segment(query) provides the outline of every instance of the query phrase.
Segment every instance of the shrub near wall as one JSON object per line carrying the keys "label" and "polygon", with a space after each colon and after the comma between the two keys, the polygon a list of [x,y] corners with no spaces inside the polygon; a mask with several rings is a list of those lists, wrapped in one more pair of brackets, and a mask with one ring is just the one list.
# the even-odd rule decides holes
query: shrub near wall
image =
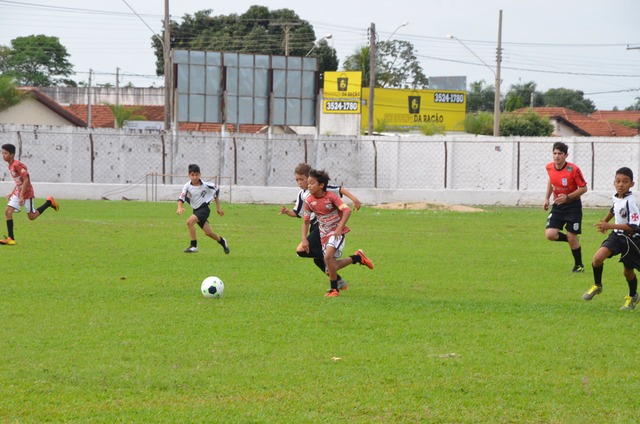
{"label": "shrub near wall", "polygon": [[532,111],[529,111],[523,114],[506,114],[502,115],[500,123],[500,136],[528,136],[539,137],[550,136],[554,129],[553,125],[549,122],[548,118],[544,118]]}

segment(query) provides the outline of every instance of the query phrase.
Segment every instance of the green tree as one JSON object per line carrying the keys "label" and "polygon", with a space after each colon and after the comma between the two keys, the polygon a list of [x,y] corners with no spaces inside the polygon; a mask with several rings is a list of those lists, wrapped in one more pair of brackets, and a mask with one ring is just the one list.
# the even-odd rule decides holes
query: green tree
{"label": "green tree", "polygon": [[581,91],[562,88],[557,88],[555,89],[550,89],[544,93],[544,102],[545,106],[554,107],[564,107],[581,113],[588,114],[595,112],[596,108],[594,103],[589,99],[584,98],[584,93]]}
{"label": "green tree", "polygon": [[19,85],[27,85],[39,87],[61,85],[67,85],[76,86],[75,82],[68,78],[73,72],[73,68],[68,59],[69,55],[65,47],[60,43],[58,38],[41,35],[30,35],[30,36],[14,38],[11,42],[11,48],[7,63],[7,74],[13,77]]}
{"label": "green tree", "polygon": [[634,100],[636,100],[636,103],[626,108],[625,109],[625,110],[636,111],[640,110],[640,97],[638,97]]}
{"label": "green tree", "polygon": [[544,118],[531,110],[521,114],[515,113],[502,114],[500,125],[500,136],[550,136],[552,133],[554,128],[548,118]]}
{"label": "green tree", "polygon": [[470,88],[467,92],[467,98],[466,109],[467,113],[471,113],[489,111],[493,111],[495,99],[495,90],[494,86],[490,85],[485,86],[485,81],[483,80],[470,83]]}
{"label": "green tree", "polygon": [[[425,75],[415,55],[413,46],[410,42],[399,40],[394,40],[387,42],[382,42],[377,45],[375,61],[375,87],[398,88],[407,88],[422,89],[428,87],[428,79]],[[361,46],[351,55],[346,58],[343,66],[346,71],[362,71],[362,87],[369,87],[370,75],[370,50],[369,46]]]}
{"label": "green tree", "polygon": [[[170,45],[172,49],[198,50],[279,55],[303,56],[314,47],[316,37],[312,25],[302,19],[293,11],[289,9],[270,10],[266,7],[254,5],[241,15],[236,14],[212,16],[212,9],[199,11],[192,15],[185,14],[180,24],[170,20]],[[162,43],[160,39],[164,40],[164,30],[161,36],[152,38],[152,45],[155,51],[157,75],[164,75],[164,60]],[[320,71],[329,70],[321,67]],[[323,61],[329,65],[330,61]]]}
{"label": "green tree", "polygon": [[109,103],[104,103],[111,110],[114,115],[115,120],[117,128],[122,128],[125,121],[131,121],[146,120],[145,116],[138,113],[143,109],[140,107],[128,107],[121,105],[117,105]]}
{"label": "green tree", "polygon": [[370,50],[369,46],[361,46],[354,51],[354,53],[346,58],[343,66],[345,71],[358,71],[362,72],[362,87],[370,87],[370,56],[369,52]]}
{"label": "green tree", "polygon": [[9,59],[11,51],[10,47],[5,46],[0,46],[0,75],[2,75],[9,71],[8,64]]}
{"label": "green tree", "polygon": [[336,50],[328,44],[328,43],[324,38],[318,42],[317,47],[310,52],[309,56],[318,58],[318,65],[320,72],[331,71],[337,71],[339,63]]}
{"label": "green tree", "polygon": [[401,40],[393,40],[378,43],[376,55],[376,86],[384,88],[403,88],[422,89],[427,87],[429,82],[427,77],[424,74],[421,66],[415,54],[413,44],[407,41]]}
{"label": "green tree", "polygon": [[23,94],[17,89],[12,77],[3,74],[0,78],[0,111],[5,109],[20,102],[23,98]]}
{"label": "green tree", "polygon": [[543,99],[543,94],[536,90],[537,86],[535,82],[531,81],[530,82],[511,85],[510,89],[505,98],[505,111],[511,111],[526,107],[532,107],[541,106],[544,104]]}

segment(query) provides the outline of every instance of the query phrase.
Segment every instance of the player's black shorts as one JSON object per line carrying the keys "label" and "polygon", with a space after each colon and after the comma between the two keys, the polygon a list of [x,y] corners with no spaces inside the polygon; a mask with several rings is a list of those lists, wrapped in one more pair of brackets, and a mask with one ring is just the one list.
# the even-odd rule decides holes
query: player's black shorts
{"label": "player's black shorts", "polygon": [[627,269],[635,269],[640,270],[640,236],[633,237],[629,237],[623,234],[613,232],[608,235],[610,236],[602,242],[601,247],[605,247],[613,253],[609,257],[615,256],[619,254],[621,255],[620,262],[622,262]]}
{"label": "player's black shorts", "polygon": [[552,228],[560,230],[566,227],[566,230],[574,234],[581,234],[582,210],[580,209],[576,210],[564,211],[559,210],[555,207],[553,207],[547,219],[546,228]]}
{"label": "player's black shorts", "polygon": [[199,219],[198,224],[202,229],[211,213],[208,202],[198,208],[193,210],[193,215],[194,215]]}
{"label": "player's black shorts", "polygon": [[310,230],[307,239],[309,243],[309,252],[298,252],[299,257],[324,258],[323,252],[320,235],[319,225],[316,223],[310,225]]}

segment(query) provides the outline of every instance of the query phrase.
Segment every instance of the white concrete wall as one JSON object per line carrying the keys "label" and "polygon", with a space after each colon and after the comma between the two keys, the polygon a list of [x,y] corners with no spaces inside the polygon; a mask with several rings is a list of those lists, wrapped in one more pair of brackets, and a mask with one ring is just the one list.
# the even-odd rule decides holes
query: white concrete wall
{"label": "white concrete wall", "polygon": [[[367,204],[416,201],[485,205],[541,204],[547,181],[545,166],[551,159],[552,142],[561,140],[569,144],[569,161],[579,164],[591,190],[584,199],[587,204],[608,204],[615,170],[625,165],[640,174],[640,138],[509,138],[477,137],[466,135],[423,137],[351,137],[337,136],[257,135],[194,133],[163,134],[107,129],[101,130],[8,126],[0,126],[0,144],[11,143],[18,145],[18,158],[27,163],[39,197],[57,192],[63,198],[116,198],[173,200],[186,178],[188,163],[199,163],[204,176],[219,176],[229,202],[287,203],[296,195],[292,172],[297,163],[305,161],[330,173],[332,183],[343,185],[354,191]],[[0,181],[11,182],[7,168],[0,166]],[[150,190],[149,175],[165,174]]]}

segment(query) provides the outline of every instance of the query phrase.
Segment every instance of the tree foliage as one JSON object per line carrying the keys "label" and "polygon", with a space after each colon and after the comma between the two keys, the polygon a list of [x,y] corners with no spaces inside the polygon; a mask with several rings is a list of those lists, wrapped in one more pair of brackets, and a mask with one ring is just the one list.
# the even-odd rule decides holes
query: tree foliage
{"label": "tree foliage", "polygon": [[562,88],[557,88],[553,89],[550,89],[544,93],[544,100],[545,106],[564,107],[581,113],[588,114],[595,112],[596,108],[594,103],[589,99],[584,98],[584,93],[581,91]]}
{"label": "tree foliage", "polygon": [[494,121],[493,114],[488,112],[479,112],[475,113],[466,115],[464,124],[465,128],[465,132],[472,134],[481,135],[493,135],[493,125]]}
{"label": "tree foliage", "polygon": [[[170,20],[170,47],[176,49],[263,54],[279,55],[304,56],[314,47],[316,38],[312,25],[302,19],[293,11],[289,9],[270,10],[265,6],[254,5],[241,15],[236,14],[212,16],[213,11],[209,9],[196,12],[192,15],[185,14],[180,24]],[[324,48],[316,47],[320,52],[313,55],[320,58],[320,72],[337,69],[337,53],[325,43]],[[159,38],[154,36],[152,42],[156,57],[156,75],[164,75],[164,60],[162,43]],[[164,39],[164,30],[160,38]],[[333,58],[325,57],[333,54]],[[322,64],[329,67],[324,69]]]}
{"label": "tree foliage", "polygon": [[544,105],[543,94],[536,90],[537,86],[535,82],[531,81],[529,82],[511,85],[510,89],[505,98],[505,102],[504,111],[511,111],[526,107],[535,107]]}
{"label": "tree foliage", "polygon": [[405,88],[420,89],[427,88],[428,84],[428,79],[424,74],[421,66],[416,57],[413,44],[407,41],[401,40],[393,40],[378,43],[376,55],[376,86],[384,88]]}
{"label": "tree foliage", "polygon": [[[391,40],[393,41],[380,42],[377,46],[375,60],[375,87],[388,88],[402,88],[423,89],[428,87],[428,81],[415,54],[413,43],[401,40]],[[350,56],[345,59],[344,69],[348,71],[361,71],[363,87],[370,87],[370,46],[361,46]]]}
{"label": "tree foliage", "polygon": [[522,114],[510,113],[501,115],[500,130],[500,136],[549,136],[552,134],[554,127],[549,121],[549,119],[539,115],[532,110]]}
{"label": "tree foliage", "polygon": [[0,111],[5,109],[20,102],[23,97],[22,93],[17,89],[12,77],[5,75],[0,75]]}
{"label": "tree foliage", "polygon": [[60,43],[58,38],[42,35],[30,35],[30,36],[14,38],[11,42],[11,46],[6,63],[6,75],[12,76],[19,85],[26,85],[39,87],[48,86],[65,85],[76,86],[76,83],[68,78],[73,72],[73,68],[68,59],[69,55],[65,47]]}
{"label": "tree foliage", "polygon": [[470,88],[467,94],[467,100],[466,109],[467,113],[494,111],[495,95],[495,87],[492,85],[485,85],[485,80],[482,80],[470,83]]}
{"label": "tree foliage", "polygon": [[146,120],[145,116],[139,113],[142,109],[142,107],[127,107],[122,105],[118,105],[109,103],[104,104],[111,110],[114,115],[115,120],[117,128],[122,128],[125,121],[133,121]]}

